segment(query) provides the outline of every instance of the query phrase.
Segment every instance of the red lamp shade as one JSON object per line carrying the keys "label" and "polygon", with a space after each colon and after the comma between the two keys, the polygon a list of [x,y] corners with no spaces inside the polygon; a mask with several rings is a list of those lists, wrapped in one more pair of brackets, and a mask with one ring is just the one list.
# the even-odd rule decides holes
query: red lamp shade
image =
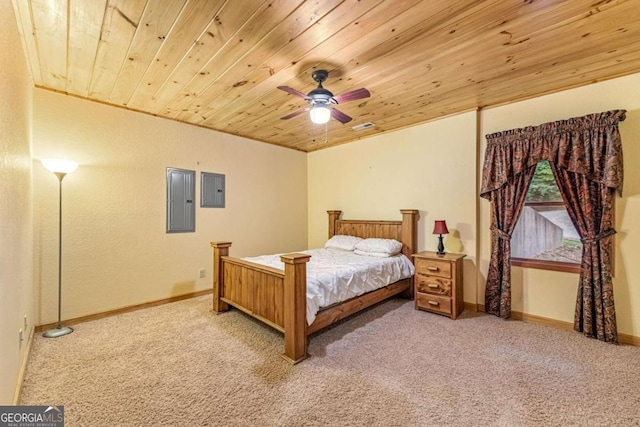
{"label": "red lamp shade", "polygon": [[448,234],[449,232],[445,220],[436,220],[435,223],[434,227],[433,234]]}

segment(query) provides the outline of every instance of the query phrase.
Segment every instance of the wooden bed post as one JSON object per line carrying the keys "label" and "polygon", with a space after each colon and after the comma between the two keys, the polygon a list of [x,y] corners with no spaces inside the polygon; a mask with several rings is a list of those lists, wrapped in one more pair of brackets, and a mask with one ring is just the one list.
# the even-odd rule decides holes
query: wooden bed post
{"label": "wooden bed post", "polygon": [[[403,219],[402,220],[402,227],[401,236],[403,243],[403,254],[413,261],[412,255],[417,252],[418,243],[417,238],[417,224],[419,217],[419,210],[413,210],[403,209],[401,211]],[[400,295],[403,297],[409,299],[414,299],[414,289],[413,282],[414,278],[412,277],[411,282],[411,286]]]}
{"label": "wooden bed post", "polygon": [[220,299],[223,295],[224,279],[224,272],[222,266],[222,256],[228,256],[230,247],[232,243],[230,242],[211,242],[211,246],[213,247],[213,312],[218,313],[223,312],[228,310],[228,304]]}
{"label": "wooden bed post", "polygon": [[327,212],[329,216],[329,220],[328,237],[330,238],[334,236],[336,232],[336,221],[340,219],[340,214],[341,216],[342,211],[336,210],[329,210],[331,211],[327,211]]}
{"label": "wooden bed post", "polygon": [[419,215],[419,210],[413,210],[403,209],[401,211],[403,219],[402,220],[402,241],[405,246],[403,248],[403,253],[411,259],[411,255],[417,252],[417,223]]}
{"label": "wooden bed post", "polygon": [[280,260],[285,264],[284,283],[284,327],[285,349],[283,358],[294,365],[307,357],[306,308],[306,263],[310,260],[310,255],[293,253],[282,255]]}

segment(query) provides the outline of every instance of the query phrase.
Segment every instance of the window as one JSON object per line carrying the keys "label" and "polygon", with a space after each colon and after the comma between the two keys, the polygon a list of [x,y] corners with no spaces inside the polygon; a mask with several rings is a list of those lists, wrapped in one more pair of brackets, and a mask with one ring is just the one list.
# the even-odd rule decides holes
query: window
{"label": "window", "polygon": [[579,272],[582,255],[582,244],[579,236],[568,214],[556,183],[548,161],[544,161],[537,164],[534,177],[528,190],[524,208],[512,235],[511,246],[512,265],[560,271]]}

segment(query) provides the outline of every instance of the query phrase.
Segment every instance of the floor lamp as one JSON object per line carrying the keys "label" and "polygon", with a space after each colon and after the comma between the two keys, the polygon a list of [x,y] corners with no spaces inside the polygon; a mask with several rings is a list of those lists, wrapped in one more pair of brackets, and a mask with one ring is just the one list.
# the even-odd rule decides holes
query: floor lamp
{"label": "floor lamp", "polygon": [[62,327],[61,322],[61,298],[62,276],[62,180],[67,174],[76,170],[79,165],[75,162],[66,160],[52,159],[43,159],[41,161],[44,167],[55,174],[58,178],[59,182],[59,219],[58,262],[58,319],[56,327],[43,333],[43,337],[54,338],[66,335],[72,333],[73,329],[69,327]]}

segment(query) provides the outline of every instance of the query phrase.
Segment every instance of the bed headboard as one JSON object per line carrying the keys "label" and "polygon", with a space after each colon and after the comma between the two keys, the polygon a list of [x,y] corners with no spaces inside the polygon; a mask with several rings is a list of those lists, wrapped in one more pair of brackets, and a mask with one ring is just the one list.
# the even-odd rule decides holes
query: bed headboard
{"label": "bed headboard", "polygon": [[399,211],[402,213],[402,221],[374,220],[348,220],[340,219],[342,211],[332,210],[327,212],[329,216],[329,238],[335,235],[349,235],[364,238],[369,238],[373,237],[394,239],[403,243],[403,254],[409,257],[417,251],[417,222],[419,218],[419,210],[414,210],[404,209]]}

